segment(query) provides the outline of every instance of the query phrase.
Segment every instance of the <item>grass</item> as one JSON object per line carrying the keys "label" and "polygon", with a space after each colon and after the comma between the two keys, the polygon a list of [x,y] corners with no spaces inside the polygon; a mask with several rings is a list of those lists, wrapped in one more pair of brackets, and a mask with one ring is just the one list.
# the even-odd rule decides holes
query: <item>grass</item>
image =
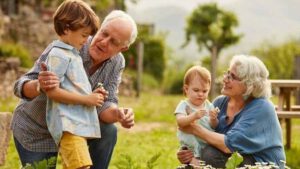
{"label": "grass", "polygon": [[[136,126],[129,130],[119,127],[118,141],[115,149],[109,169],[118,169],[118,164],[127,157],[130,157],[132,161],[132,165],[140,166],[141,169],[146,168],[146,162],[152,157],[157,154],[161,154],[157,160],[157,166],[154,168],[173,169],[180,164],[176,158],[176,152],[178,148],[178,142],[176,136],[176,126],[175,119],[173,112],[179,100],[183,98],[183,96],[177,95],[168,95],[168,96],[156,94],[143,93],[139,99],[136,98],[120,97],[120,105],[126,107],[131,107],[135,110]],[[292,119],[292,149],[286,151],[287,161],[287,165],[293,168],[300,168],[300,163],[299,159],[300,153],[300,133],[298,132],[300,127],[300,119]],[[5,165],[0,167],[0,169],[16,169],[20,168],[19,160],[12,139],[11,140]],[[14,99],[13,100],[2,102],[0,104],[0,111],[12,111],[18,101]],[[58,169],[61,169],[60,160],[59,162]]]}

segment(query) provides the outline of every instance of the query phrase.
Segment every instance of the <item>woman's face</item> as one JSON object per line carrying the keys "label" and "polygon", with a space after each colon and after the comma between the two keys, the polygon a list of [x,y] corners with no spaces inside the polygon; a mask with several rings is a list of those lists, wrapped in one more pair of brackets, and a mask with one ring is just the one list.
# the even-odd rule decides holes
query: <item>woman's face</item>
{"label": "woman's face", "polygon": [[242,97],[246,90],[246,85],[238,78],[236,68],[235,66],[232,66],[228,71],[224,73],[223,80],[223,87],[221,91],[222,94],[231,97]]}

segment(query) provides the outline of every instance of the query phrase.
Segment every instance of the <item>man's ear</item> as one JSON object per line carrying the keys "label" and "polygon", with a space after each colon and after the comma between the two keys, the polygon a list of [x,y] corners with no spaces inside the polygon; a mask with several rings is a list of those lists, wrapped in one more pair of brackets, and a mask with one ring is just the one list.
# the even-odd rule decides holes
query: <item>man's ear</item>
{"label": "man's ear", "polygon": [[128,46],[121,48],[121,52],[127,51],[129,48]]}

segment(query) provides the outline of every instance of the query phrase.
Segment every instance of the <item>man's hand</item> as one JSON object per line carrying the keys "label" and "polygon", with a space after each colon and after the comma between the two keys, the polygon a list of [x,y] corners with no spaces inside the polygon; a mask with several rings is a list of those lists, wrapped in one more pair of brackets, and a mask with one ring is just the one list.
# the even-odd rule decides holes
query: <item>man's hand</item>
{"label": "man's hand", "polygon": [[128,129],[134,126],[134,114],[132,108],[119,108],[119,112],[118,119],[120,120],[118,120],[122,126],[123,127]]}
{"label": "man's hand", "polygon": [[40,86],[40,87],[43,91],[47,91],[55,88],[59,86],[59,80],[58,78],[53,72],[47,71],[47,66],[43,61],[41,64],[41,71],[39,72],[38,79]]}

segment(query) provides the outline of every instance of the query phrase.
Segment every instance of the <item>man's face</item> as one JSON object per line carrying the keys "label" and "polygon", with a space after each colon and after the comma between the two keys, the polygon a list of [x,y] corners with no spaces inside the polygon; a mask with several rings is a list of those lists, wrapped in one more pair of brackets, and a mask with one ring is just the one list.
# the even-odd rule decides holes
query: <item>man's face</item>
{"label": "man's face", "polygon": [[118,53],[124,51],[128,49],[127,45],[130,38],[131,33],[132,29],[130,24],[125,20],[120,18],[116,18],[116,19],[110,21],[103,25],[94,37],[92,41],[89,49],[89,53],[92,59],[95,64],[103,62],[105,60],[110,58],[114,56]]}

